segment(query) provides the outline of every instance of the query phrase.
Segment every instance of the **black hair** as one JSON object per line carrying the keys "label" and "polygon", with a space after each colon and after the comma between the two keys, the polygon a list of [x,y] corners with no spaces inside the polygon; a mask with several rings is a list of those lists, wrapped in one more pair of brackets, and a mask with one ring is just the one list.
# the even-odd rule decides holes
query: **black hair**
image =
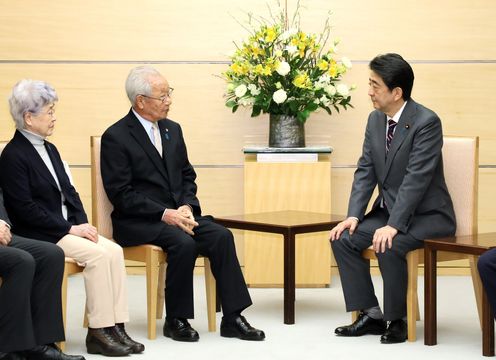
{"label": "black hair", "polygon": [[370,69],[380,76],[390,91],[397,87],[401,87],[403,94],[402,99],[406,101],[410,99],[414,81],[414,75],[413,70],[408,62],[405,61],[399,54],[391,53],[376,56],[369,64]]}

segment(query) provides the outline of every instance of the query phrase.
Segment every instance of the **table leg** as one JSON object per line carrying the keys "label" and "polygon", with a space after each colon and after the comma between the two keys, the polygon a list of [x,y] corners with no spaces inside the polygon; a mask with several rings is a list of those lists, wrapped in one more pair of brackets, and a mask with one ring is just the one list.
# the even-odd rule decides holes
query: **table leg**
{"label": "table leg", "polygon": [[482,338],[483,356],[495,356],[494,341],[494,322],[493,313],[486,294],[485,290],[483,290],[482,299]]}
{"label": "table leg", "polygon": [[424,304],[425,310],[425,330],[424,345],[437,345],[437,252],[428,246],[424,247],[424,256],[425,260],[424,269],[424,276],[425,290],[424,288],[425,298]]}
{"label": "table leg", "polygon": [[284,235],[284,324],[295,324],[295,252],[295,235],[293,231],[289,230]]}

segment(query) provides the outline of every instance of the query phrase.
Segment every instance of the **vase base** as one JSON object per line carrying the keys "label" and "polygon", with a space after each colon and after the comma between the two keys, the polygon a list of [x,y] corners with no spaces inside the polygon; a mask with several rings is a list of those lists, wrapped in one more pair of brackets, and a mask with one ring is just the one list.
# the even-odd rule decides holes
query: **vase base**
{"label": "vase base", "polygon": [[278,148],[298,148],[305,147],[305,139],[304,124],[299,121],[295,116],[279,115],[270,114],[270,119],[269,142],[269,147]]}

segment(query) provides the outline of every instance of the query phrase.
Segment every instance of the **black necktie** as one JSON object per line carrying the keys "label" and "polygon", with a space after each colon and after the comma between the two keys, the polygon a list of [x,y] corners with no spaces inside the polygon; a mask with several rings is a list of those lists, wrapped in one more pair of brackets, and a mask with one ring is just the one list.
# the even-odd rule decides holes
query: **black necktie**
{"label": "black necktie", "polygon": [[397,124],[398,123],[391,119],[389,119],[388,122],[388,127],[386,139],[386,154],[387,154],[390,148],[391,142],[393,138],[395,126],[396,128]]}

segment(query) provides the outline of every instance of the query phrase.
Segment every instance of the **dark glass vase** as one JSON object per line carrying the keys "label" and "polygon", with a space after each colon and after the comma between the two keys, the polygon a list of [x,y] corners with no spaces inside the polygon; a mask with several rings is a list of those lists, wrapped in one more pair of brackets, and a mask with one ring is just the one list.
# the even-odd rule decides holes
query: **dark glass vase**
{"label": "dark glass vase", "polygon": [[298,121],[297,116],[283,115],[278,115],[270,114],[269,144],[269,147],[286,148],[294,148],[305,147],[305,138],[304,123]]}

